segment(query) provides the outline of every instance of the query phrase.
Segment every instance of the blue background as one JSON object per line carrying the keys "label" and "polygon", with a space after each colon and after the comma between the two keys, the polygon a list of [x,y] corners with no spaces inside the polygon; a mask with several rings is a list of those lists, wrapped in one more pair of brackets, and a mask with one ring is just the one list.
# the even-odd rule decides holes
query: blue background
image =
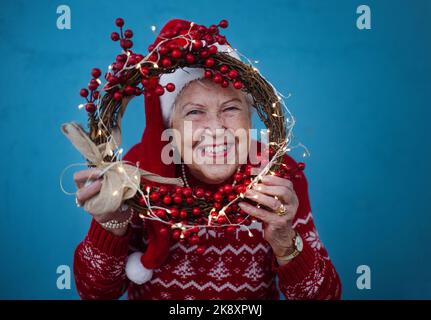
{"label": "blue background", "polygon": [[[59,186],[59,177],[63,167],[83,160],[60,131],[61,123],[74,120],[86,124],[86,114],[76,108],[82,101],[77,92],[89,81],[89,72],[93,66],[105,69],[119,51],[118,45],[110,41],[109,34],[115,30],[113,20],[120,15],[135,32],[135,50],[143,53],[154,38],[149,26],[156,25],[160,29],[169,19],[177,17],[209,25],[226,17],[231,25],[224,33],[232,44],[250,58],[260,60],[259,69],[281,92],[294,94],[287,102],[297,120],[296,137],[310,149],[311,157],[306,160],[311,202],[318,230],[342,279],[344,299],[431,299],[431,204],[430,172],[431,154],[429,130],[431,115],[429,96],[431,89],[431,1],[269,1],[134,1],[68,1],[64,2],[50,1],[0,1],[0,51],[2,59],[0,106],[0,134],[4,143],[0,179],[0,298],[63,299],[78,298],[73,283],[72,290],[57,290],[57,265],[71,265],[74,248],[85,235],[90,219],[86,213],[75,207],[74,198],[63,194]],[[132,102],[125,117],[125,150],[139,140],[144,122],[142,98]],[[356,29],[356,8],[361,4],[370,5],[372,13],[372,31]],[[363,264],[369,265],[372,272],[372,290],[357,290],[356,285],[356,267]],[[57,5],[71,6],[72,30],[56,29]],[[66,177],[66,187],[73,191],[72,170]]]}

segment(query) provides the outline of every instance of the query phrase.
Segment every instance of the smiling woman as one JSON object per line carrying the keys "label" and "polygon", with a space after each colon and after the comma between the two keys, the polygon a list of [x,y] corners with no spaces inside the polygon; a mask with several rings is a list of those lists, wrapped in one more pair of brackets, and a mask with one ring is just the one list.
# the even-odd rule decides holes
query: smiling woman
{"label": "smiling woman", "polygon": [[[136,207],[122,206],[117,210],[99,215],[89,212],[94,218],[87,236],[78,246],[75,253],[74,268],[77,289],[82,298],[118,298],[128,289],[130,299],[280,299],[275,278],[279,278],[278,287],[287,299],[339,299],[341,294],[341,286],[338,275],[317,235],[317,231],[313,222],[306,178],[303,172],[304,166],[286,154],[282,155],[279,170],[260,177],[252,184],[251,150],[256,148],[263,163],[266,146],[250,138],[252,108],[256,100],[243,91],[236,74],[228,72],[236,80],[230,83],[221,76],[208,78],[208,70],[179,68],[156,78],[170,93],[162,96],[159,83],[145,88],[146,127],[141,141],[126,153],[124,161],[168,178],[180,176],[183,186],[169,187],[160,182],[151,184],[139,201],[146,209],[136,215]],[[75,174],[75,179],[78,189],[78,204],[84,204],[98,194],[103,186],[101,169],[88,169]],[[173,138],[172,145],[181,160],[179,164],[163,164],[160,158],[162,148],[166,145],[160,138],[166,128],[180,133]],[[162,30],[159,39],[177,34],[173,29],[191,30],[194,24],[186,21],[172,20]],[[221,51],[240,62],[239,56],[226,45],[225,39],[218,38],[223,45],[211,51]],[[171,55],[180,58],[182,53],[172,49]],[[211,34],[218,36],[215,26],[209,28]],[[191,220],[197,221],[198,225],[188,226]],[[219,25],[227,27],[227,21],[222,20]],[[96,180],[91,185],[85,184],[90,179]],[[220,72],[227,73],[221,65]]]}
{"label": "smiling woman", "polygon": [[[239,131],[249,131],[251,124],[250,106],[247,102],[243,93],[231,87],[222,88],[209,79],[192,81],[179,95],[172,113],[172,128],[183,134],[174,142],[180,152],[181,158],[186,159],[185,155],[193,155],[188,167],[193,176],[206,183],[214,184],[221,183],[231,177],[238,168],[238,164],[246,164],[248,152],[248,142],[236,134]],[[189,121],[189,127],[184,125]],[[188,128],[192,132],[185,132]]]}

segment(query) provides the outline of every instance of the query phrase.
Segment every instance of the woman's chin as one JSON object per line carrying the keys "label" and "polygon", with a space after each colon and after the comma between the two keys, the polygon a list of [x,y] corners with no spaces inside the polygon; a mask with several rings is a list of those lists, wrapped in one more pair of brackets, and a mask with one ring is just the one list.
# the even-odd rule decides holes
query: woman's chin
{"label": "woman's chin", "polygon": [[212,164],[210,165],[206,165],[206,166],[202,168],[201,173],[202,177],[207,183],[214,184],[222,183],[223,182],[230,178],[234,173],[236,169],[236,165],[234,164]]}

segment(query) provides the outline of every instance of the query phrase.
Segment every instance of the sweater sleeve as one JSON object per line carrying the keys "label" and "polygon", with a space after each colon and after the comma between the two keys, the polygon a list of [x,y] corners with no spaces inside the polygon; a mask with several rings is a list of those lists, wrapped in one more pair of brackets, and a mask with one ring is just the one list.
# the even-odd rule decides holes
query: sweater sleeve
{"label": "sweater sleeve", "polygon": [[[299,200],[299,206],[293,223],[293,227],[299,234],[302,237],[304,246],[302,252],[296,257],[286,264],[279,266],[276,258],[273,254],[273,270],[277,273],[279,280],[279,286],[280,290],[288,300],[297,299],[340,299],[341,295],[341,284],[339,276],[334,267],[320,239],[313,220],[308,193],[308,186],[306,178],[302,170],[298,178],[293,179],[294,188]],[[294,161],[291,157],[289,161]]]}
{"label": "sweater sleeve", "polygon": [[100,224],[93,220],[88,233],[84,240],[77,246],[74,256],[74,273],[76,286],[78,293],[82,299],[119,299],[128,287],[128,280],[125,274],[125,267],[128,251],[128,246],[131,235],[131,230],[130,226],[125,236],[117,236],[104,229]]}

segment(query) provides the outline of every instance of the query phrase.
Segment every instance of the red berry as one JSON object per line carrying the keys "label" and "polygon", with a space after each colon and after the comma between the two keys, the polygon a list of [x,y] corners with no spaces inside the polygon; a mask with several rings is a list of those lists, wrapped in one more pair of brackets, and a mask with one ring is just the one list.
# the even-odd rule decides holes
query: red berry
{"label": "red berry", "polygon": [[118,27],[122,27],[124,24],[124,20],[121,18],[117,18],[115,21],[116,26]]}
{"label": "red berry", "polygon": [[172,238],[176,240],[180,239],[181,234],[181,230],[177,229],[175,229],[172,233]]}
{"label": "red berry", "polygon": [[227,80],[223,80],[221,84],[221,85],[223,88],[227,88],[229,86],[229,82]]}
{"label": "red berry", "polygon": [[120,46],[125,50],[131,48],[133,46],[133,42],[131,40],[125,39],[121,39],[120,42]]}
{"label": "red berry", "polygon": [[198,40],[197,40],[193,41],[193,42],[192,46],[194,50],[198,50],[202,48],[203,44],[202,45],[202,41]]}
{"label": "red berry", "polygon": [[94,78],[99,78],[101,74],[101,70],[97,68],[93,68],[91,74]]}
{"label": "red berry", "polygon": [[182,53],[181,50],[177,49],[174,49],[171,54],[171,56],[175,59],[180,59],[182,57]]}
{"label": "red berry", "polygon": [[135,88],[133,86],[127,85],[124,90],[124,92],[127,96],[134,95],[135,93]]}
{"label": "red berry", "polygon": [[227,28],[228,26],[228,21],[224,19],[220,21],[218,25],[219,27],[223,28]]}
{"label": "red berry", "polygon": [[189,187],[187,187],[183,189],[182,192],[185,197],[191,197],[192,195],[192,189]]}
{"label": "red berry", "polygon": [[213,76],[213,72],[210,70],[205,70],[204,75],[205,78],[212,78]]}
{"label": "red berry", "polygon": [[214,34],[217,33],[218,33],[218,27],[215,25],[211,25],[209,28],[209,32]]}
{"label": "red berry", "polygon": [[113,98],[115,101],[119,101],[121,100],[123,96],[121,92],[118,91],[114,93]]}
{"label": "red berry", "polygon": [[180,212],[180,218],[183,219],[187,219],[187,217],[188,215],[186,210],[184,209],[183,208]]}
{"label": "red berry", "polygon": [[210,68],[214,66],[215,62],[213,58],[208,58],[207,60],[206,58],[205,65],[206,67]]}
{"label": "red berry", "polygon": [[227,44],[226,43],[226,38],[224,36],[218,35],[216,37],[216,41],[221,45]]}
{"label": "red berry", "polygon": [[217,223],[221,224],[225,224],[227,221],[227,219],[225,215],[223,214],[224,215],[219,215],[217,219]]}
{"label": "red berry", "polygon": [[160,186],[159,191],[160,193],[164,195],[165,194],[168,192],[168,188],[165,186]]}
{"label": "red berry", "polygon": [[154,50],[156,46],[157,45],[152,44],[148,46],[148,52],[150,52]]}
{"label": "red berry", "polygon": [[160,85],[158,85],[155,90],[155,93],[159,96],[163,95],[164,93],[164,88]]}
{"label": "red berry", "polygon": [[186,56],[186,58],[185,58],[187,63],[190,64],[194,63],[195,59],[194,55],[190,53],[189,52]]}
{"label": "red berry", "polygon": [[116,32],[112,32],[111,35],[111,40],[116,41],[118,41],[120,39],[120,35]]}
{"label": "red berry", "polygon": [[238,172],[234,174],[234,180],[238,182],[240,182],[243,178],[243,174],[240,172]]}
{"label": "red berry", "polygon": [[222,194],[220,192],[216,192],[214,195],[214,201],[218,202],[222,201]]}
{"label": "red berry", "polygon": [[173,199],[174,203],[179,204],[183,203],[182,202],[182,197],[177,195],[173,197]]}
{"label": "red berry", "polygon": [[217,53],[218,51],[217,47],[213,45],[211,46],[209,46],[208,49],[209,53],[213,55]]}
{"label": "red berry", "polygon": [[89,84],[88,87],[91,91],[96,90],[99,85],[99,84],[95,79],[91,79]]}
{"label": "red berry", "polygon": [[243,83],[241,81],[237,80],[238,81],[235,81],[233,85],[235,89],[241,89],[243,87]]}
{"label": "red berry", "polygon": [[221,73],[227,73],[229,71],[229,67],[226,65],[221,65],[219,69]]}
{"label": "red berry", "polygon": [[232,194],[231,193],[228,197],[228,201],[230,202],[234,200],[236,197],[236,195]]}
{"label": "red berry", "polygon": [[162,209],[158,209],[153,212],[157,215],[156,216],[162,219],[165,219],[166,217],[166,211]]}
{"label": "red berry", "polygon": [[80,96],[85,97],[83,98],[87,97],[89,92],[88,91],[86,88],[82,88],[80,91]]}
{"label": "red berry", "polygon": [[188,240],[188,241],[191,245],[195,245],[195,244],[199,243],[200,239],[199,236],[195,235],[191,236]]}
{"label": "red berry", "polygon": [[168,83],[166,86],[166,90],[169,92],[173,92],[175,89],[175,85],[172,83]]}
{"label": "red berry", "polygon": [[152,192],[149,197],[150,197],[150,200],[154,202],[158,200],[160,197],[160,193],[158,192]]}
{"label": "red berry", "polygon": [[163,203],[166,205],[170,205],[172,201],[172,198],[168,195],[167,195],[163,197]]}
{"label": "red berry", "polygon": [[[215,202],[214,205],[213,205],[216,210],[220,210],[222,208],[222,204],[219,202]],[[216,214],[215,211],[214,213]]]}
{"label": "red berry", "polygon": [[87,103],[85,106],[86,111],[90,113],[94,113],[96,110],[96,105],[95,107],[94,103]]}
{"label": "red berry", "polygon": [[124,31],[124,36],[127,38],[132,38],[133,36],[133,31],[129,29],[128,29]]}
{"label": "red berry", "polygon": [[230,70],[228,74],[229,78],[234,79],[238,76],[238,72],[235,70]]}
{"label": "red berry", "polygon": [[98,91],[94,91],[92,94],[92,96],[94,99],[98,99],[98,98],[100,94],[100,92]]}
{"label": "red berry", "polygon": [[195,216],[199,216],[201,212],[200,209],[201,208],[196,207],[192,209],[192,214]]}
{"label": "red berry", "polygon": [[297,167],[298,167],[299,170],[304,170],[305,168],[305,163],[301,162],[299,162]]}
{"label": "red berry", "polygon": [[203,58],[207,58],[209,55],[209,54],[208,50],[205,49],[200,52],[200,56]]}
{"label": "red berry", "polygon": [[198,198],[202,198],[205,194],[205,193],[204,189],[200,188],[198,188],[195,193],[195,194]]}
{"label": "red berry", "polygon": [[232,185],[228,184],[224,186],[223,189],[224,193],[228,194],[231,193],[233,188]]}
{"label": "red berry", "polygon": [[179,216],[179,210],[177,208],[173,207],[171,209],[170,207],[170,212],[171,216],[175,218]]}
{"label": "red berry", "polygon": [[163,58],[161,63],[163,67],[168,68],[171,66],[172,66],[172,61],[168,58]]}
{"label": "red berry", "polygon": [[236,190],[238,194],[243,193],[245,193],[246,189],[246,186],[244,185],[238,185],[236,189]]}
{"label": "red berry", "polygon": [[194,202],[194,201],[193,197],[187,197],[186,199],[186,203],[189,205],[193,204]]}
{"label": "red berry", "polygon": [[223,79],[223,77],[218,73],[217,73],[213,76],[213,81],[216,83],[220,83],[218,84],[222,83]]}

